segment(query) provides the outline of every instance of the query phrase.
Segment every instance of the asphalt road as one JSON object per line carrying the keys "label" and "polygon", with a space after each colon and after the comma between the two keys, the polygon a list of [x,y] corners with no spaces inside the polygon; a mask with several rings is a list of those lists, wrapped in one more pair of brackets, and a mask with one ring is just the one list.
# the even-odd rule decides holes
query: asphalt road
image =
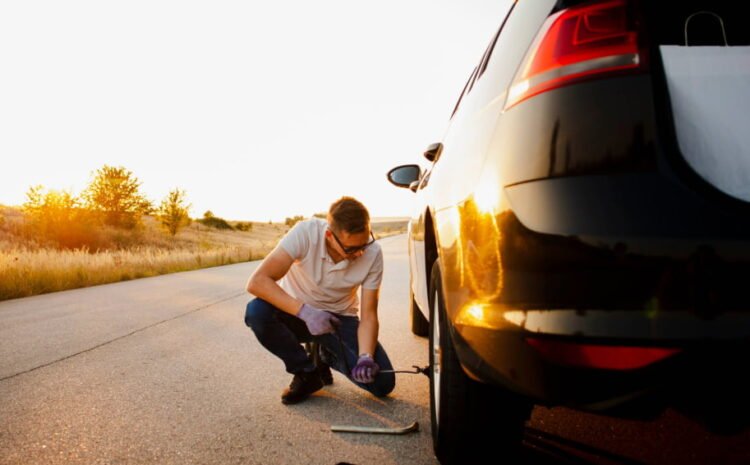
{"label": "asphalt road", "polygon": [[[281,362],[266,352],[243,322],[244,308],[250,296],[244,292],[245,281],[258,262],[194,271],[8,301],[0,303],[0,464],[108,464],[131,463],[178,464],[334,464],[342,461],[357,464],[434,464],[429,427],[429,380],[421,375],[400,375],[390,398],[376,399],[335,372],[333,383],[304,403],[290,407],[280,404],[280,393],[291,381]],[[411,335],[407,322],[408,276],[404,235],[381,239],[387,259],[381,301],[381,340],[397,368],[427,365],[426,340]],[[422,430],[405,436],[359,435],[330,432],[331,424],[401,426],[417,420]]]}
{"label": "asphalt road", "polygon": [[[243,322],[244,307],[250,296],[244,292],[244,284],[257,262],[194,271],[8,301],[0,303],[0,464],[337,464],[435,464],[430,437],[428,379],[421,375],[399,375],[395,391],[387,399],[377,399],[334,373],[335,382],[301,405],[285,406],[280,403],[280,392],[291,381],[281,362],[266,352]],[[694,422],[670,410],[653,422],[619,421],[560,408],[536,407],[527,426],[525,463],[672,464],[750,464],[750,433],[718,438]],[[405,235],[381,239],[385,254],[385,272],[380,304],[381,340],[397,368],[427,365],[427,340],[411,335],[407,319],[408,275]],[[330,425],[404,426],[416,420],[421,424],[420,432],[402,436],[359,435],[330,432]]]}

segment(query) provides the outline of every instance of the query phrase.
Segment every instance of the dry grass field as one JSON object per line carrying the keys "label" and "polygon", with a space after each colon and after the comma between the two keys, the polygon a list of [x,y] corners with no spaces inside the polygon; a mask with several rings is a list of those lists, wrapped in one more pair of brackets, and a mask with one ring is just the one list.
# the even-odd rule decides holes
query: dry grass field
{"label": "dry grass field", "polygon": [[[145,217],[143,227],[126,234],[116,230],[97,231],[111,247],[95,251],[84,249],[61,249],[35,240],[27,234],[21,234],[24,216],[16,209],[0,206],[0,300],[8,299],[188,270],[261,259],[272,249],[289,228],[280,223],[254,222],[250,231],[214,229],[193,221],[174,237],[165,234],[153,218]],[[406,222],[402,219],[389,219],[382,221],[372,221],[376,238],[406,231]]]}

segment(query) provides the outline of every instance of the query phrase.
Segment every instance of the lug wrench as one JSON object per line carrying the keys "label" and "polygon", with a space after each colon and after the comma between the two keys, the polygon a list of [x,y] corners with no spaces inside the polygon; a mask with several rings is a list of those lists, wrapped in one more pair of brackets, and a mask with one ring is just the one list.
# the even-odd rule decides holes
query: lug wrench
{"label": "lug wrench", "polygon": [[397,374],[395,373],[416,374],[423,374],[428,377],[430,377],[430,365],[421,368],[416,365],[412,365],[413,370],[397,370],[393,369],[389,370],[380,370],[379,373],[392,373]]}
{"label": "lug wrench", "polygon": [[[364,426],[342,425],[331,425],[331,431],[336,432],[359,433],[384,434],[400,435],[409,433],[419,431],[419,425],[416,421],[411,424],[403,427],[395,427],[391,428],[385,427],[372,427]],[[413,364],[413,370],[381,370],[380,373],[388,373],[421,374],[430,377],[429,365],[422,368]]]}
{"label": "lug wrench", "polygon": [[[358,433],[383,434],[400,435],[409,433],[419,431],[419,423],[416,421],[411,424],[403,427],[375,427],[347,425],[331,425],[330,430],[333,432]],[[388,373],[423,374],[429,378],[430,376],[430,365],[421,368],[415,364],[411,367],[415,370],[397,370],[393,369],[387,370],[380,370],[380,373]],[[338,340],[342,354],[344,352],[343,343],[339,335],[334,332],[334,335]],[[350,368],[347,363],[347,370]]]}
{"label": "lug wrench", "polygon": [[393,427],[395,428],[381,427],[353,426],[347,425],[331,425],[331,431],[336,432],[361,433],[387,434],[400,435],[418,431],[419,431],[419,425],[416,421],[411,424],[404,427]]}

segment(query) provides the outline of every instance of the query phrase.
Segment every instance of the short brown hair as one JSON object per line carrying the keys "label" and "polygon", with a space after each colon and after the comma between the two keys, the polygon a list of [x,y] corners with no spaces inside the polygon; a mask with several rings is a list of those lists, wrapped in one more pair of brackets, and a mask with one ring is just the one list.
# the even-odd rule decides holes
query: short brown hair
{"label": "short brown hair", "polygon": [[370,220],[369,212],[363,204],[352,197],[344,196],[332,203],[329,209],[328,216],[328,223],[335,228],[351,233],[358,233],[366,231]]}

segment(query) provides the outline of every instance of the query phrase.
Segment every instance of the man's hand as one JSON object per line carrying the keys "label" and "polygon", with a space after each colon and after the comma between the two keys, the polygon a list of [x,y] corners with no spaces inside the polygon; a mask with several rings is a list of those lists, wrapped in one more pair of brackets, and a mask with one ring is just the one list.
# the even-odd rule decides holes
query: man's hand
{"label": "man's hand", "polygon": [[357,363],[351,372],[351,375],[354,380],[360,383],[367,384],[373,383],[377,374],[379,373],[380,369],[379,365],[377,364],[369,354],[362,354],[359,358]]}
{"label": "man's hand", "polygon": [[331,314],[327,312],[318,309],[307,304],[303,304],[296,316],[304,321],[310,333],[315,336],[335,332],[341,321]]}

